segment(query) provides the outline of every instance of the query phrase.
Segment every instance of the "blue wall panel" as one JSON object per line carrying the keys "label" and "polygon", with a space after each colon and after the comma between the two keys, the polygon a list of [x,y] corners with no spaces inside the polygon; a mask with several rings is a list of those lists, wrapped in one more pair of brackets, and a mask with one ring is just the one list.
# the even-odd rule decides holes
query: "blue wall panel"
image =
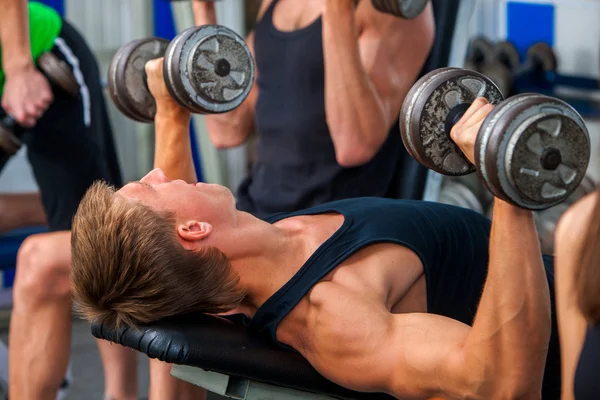
{"label": "blue wall panel", "polygon": [[533,44],[539,42],[544,42],[553,47],[555,39],[555,7],[551,4],[529,3],[524,2],[510,1],[507,4],[506,16],[507,14],[507,39],[516,46],[522,58],[524,57],[529,47]]}
{"label": "blue wall panel", "polygon": [[45,4],[57,10],[60,14],[64,16],[65,14],[65,5],[64,0],[35,0],[41,3]]}

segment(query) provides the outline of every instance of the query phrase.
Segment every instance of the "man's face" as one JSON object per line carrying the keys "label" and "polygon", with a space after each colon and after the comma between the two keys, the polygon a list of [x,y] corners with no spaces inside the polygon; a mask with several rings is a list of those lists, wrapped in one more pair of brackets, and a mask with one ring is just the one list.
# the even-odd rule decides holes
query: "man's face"
{"label": "man's face", "polygon": [[215,226],[223,224],[230,225],[235,223],[237,213],[235,200],[230,190],[220,185],[199,183],[195,184],[189,184],[182,180],[170,180],[161,169],[155,169],[145,176],[138,182],[131,182],[119,190],[117,194],[143,203],[157,210],[170,210],[175,212],[178,223],[184,223],[189,220],[196,220],[202,222],[208,222]]}

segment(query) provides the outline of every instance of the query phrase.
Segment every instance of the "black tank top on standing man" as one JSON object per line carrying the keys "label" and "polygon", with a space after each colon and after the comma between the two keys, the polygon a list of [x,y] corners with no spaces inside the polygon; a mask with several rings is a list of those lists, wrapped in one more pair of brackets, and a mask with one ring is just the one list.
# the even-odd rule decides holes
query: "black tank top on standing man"
{"label": "black tank top on standing man", "polygon": [[241,185],[237,194],[238,208],[262,218],[275,213],[295,211],[334,200],[364,196],[385,197],[390,189],[402,146],[397,126],[393,128],[382,148],[368,164],[354,168],[343,168],[336,161],[335,151],[326,120],[325,107],[325,79],[322,37],[322,22],[320,17],[308,26],[292,32],[279,31],[273,24],[273,12],[279,0],[274,0],[256,26],[254,42],[256,66],[259,72],[257,82],[259,92],[255,112],[255,118],[258,135],[257,158],[249,176]]}

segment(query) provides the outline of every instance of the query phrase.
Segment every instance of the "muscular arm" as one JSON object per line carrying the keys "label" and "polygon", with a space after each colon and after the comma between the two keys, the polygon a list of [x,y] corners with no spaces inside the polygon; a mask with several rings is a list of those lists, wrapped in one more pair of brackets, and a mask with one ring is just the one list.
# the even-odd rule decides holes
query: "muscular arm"
{"label": "muscular arm", "polygon": [[[258,75],[258,68],[256,67],[254,84],[248,96],[240,106],[234,110],[224,114],[210,115],[206,115],[205,120],[210,139],[214,146],[219,149],[234,147],[243,144],[252,133],[254,128],[254,111],[258,93],[258,89],[256,83],[256,79]],[[215,6],[213,2],[206,2],[194,0],[193,4],[194,20],[196,25],[216,24]],[[246,41],[252,55],[254,56],[254,34],[250,33]],[[262,1],[260,15],[263,13],[270,1]]]}
{"label": "muscular arm", "polygon": [[31,55],[29,25],[28,4],[27,0],[4,0],[2,4],[3,8],[0,14],[0,40],[2,48],[2,68],[8,76],[14,71],[24,68],[33,67],[33,60]]}
{"label": "muscular arm", "polygon": [[580,267],[578,263],[578,257],[582,250],[584,241],[597,199],[598,194],[594,193],[581,200],[570,208],[561,218],[556,231],[556,263],[555,267],[556,303],[561,352],[562,376],[562,400],[569,400],[574,399],[574,377],[585,336],[587,325],[586,321],[580,310],[577,300],[576,276]]}
{"label": "muscular arm", "polygon": [[[309,347],[300,350],[320,373],[340,385],[359,391],[382,391],[399,398],[426,398],[439,397],[450,399],[532,398],[540,392],[550,332],[550,313],[549,292],[534,224],[531,212],[518,209],[497,199],[494,209],[494,221],[491,234],[488,276],[474,322],[472,327],[439,315],[417,313],[391,314],[380,300],[369,297],[369,293],[356,293],[334,282],[321,283],[311,292],[310,299],[316,310],[310,317],[311,337]],[[520,230],[515,235],[515,226]]]}
{"label": "muscular arm", "polygon": [[191,151],[191,144],[189,128],[191,117],[190,112],[177,104],[170,96],[165,86],[162,72],[163,59],[149,61],[146,67],[148,79],[148,85],[156,101],[157,111],[155,117],[155,145],[154,168],[160,168],[172,179],[180,179],[190,183],[198,182],[194,166]]}
{"label": "muscular arm", "polygon": [[155,120],[155,147],[154,168],[160,168],[172,179],[181,179],[189,183],[193,183],[197,182],[197,178],[191,152],[191,145],[189,129],[190,119],[190,115],[174,110],[157,109]]}
{"label": "muscular arm", "polygon": [[327,120],[339,165],[350,167],[365,164],[376,154],[387,137],[390,128],[396,119],[405,96],[417,78],[432,47],[434,36],[433,14],[430,4],[423,14],[414,20],[405,20],[376,11],[369,1],[361,1],[355,12],[349,0],[326,0],[323,16],[323,40],[325,63],[325,95]]}
{"label": "muscular arm", "polygon": [[[540,396],[547,351],[549,345],[551,318],[549,289],[532,212],[515,207],[496,198],[489,245],[489,258],[486,281],[472,327],[468,327],[457,321],[431,314],[409,314],[393,315],[380,303],[367,301],[365,297],[340,293],[334,294],[335,302],[347,308],[333,311],[322,322],[315,336],[318,343],[316,357],[308,353],[323,373],[331,379],[359,390],[384,390],[397,397],[432,397],[485,399],[494,398],[534,398]],[[493,108],[483,99],[477,99],[452,130],[451,137],[469,159],[474,160],[474,144],[482,122]],[[329,308],[334,302],[320,301]]]}

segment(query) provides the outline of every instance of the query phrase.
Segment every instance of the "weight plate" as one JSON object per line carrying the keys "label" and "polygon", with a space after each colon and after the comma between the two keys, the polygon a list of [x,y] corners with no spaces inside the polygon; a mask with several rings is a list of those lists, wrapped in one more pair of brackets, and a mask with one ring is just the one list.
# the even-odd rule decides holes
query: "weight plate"
{"label": "weight plate", "polygon": [[165,39],[153,37],[144,39],[135,40],[127,44],[117,51],[111,62],[108,71],[108,87],[111,98],[119,110],[128,117],[139,122],[149,123],[153,121],[156,113],[156,106],[154,98],[148,89],[145,70],[146,62],[162,57],[169,42]]}
{"label": "weight plate", "polygon": [[547,44],[542,42],[538,42],[530,47],[527,52],[527,64],[535,68],[539,68],[545,72],[556,71],[557,67],[557,61],[555,53],[551,46]]}
{"label": "weight plate", "polygon": [[[486,187],[494,196],[509,202],[510,200],[503,191],[500,183],[498,179],[497,166],[497,161],[496,157],[488,157],[488,154],[493,153],[486,150],[489,149],[498,149],[503,133],[502,127],[511,121],[505,117],[507,111],[512,108],[518,107],[520,103],[526,100],[530,94],[519,94],[504,101],[493,109],[483,122],[476,140],[474,155],[478,174]],[[543,95],[537,95],[542,99]]]}
{"label": "weight plate", "polygon": [[513,79],[510,71],[507,67],[502,64],[498,63],[491,63],[483,66],[480,70],[480,72],[490,79],[500,90],[504,97],[509,97],[512,93]]}
{"label": "weight plate", "polygon": [[413,19],[419,16],[424,10],[429,0],[371,0],[373,7],[381,12],[390,14],[405,19]]}
{"label": "weight plate", "polygon": [[22,146],[22,142],[17,138],[11,130],[6,128],[3,124],[0,124],[0,150],[10,155],[16,154]]}
{"label": "weight plate", "polygon": [[449,181],[441,189],[438,202],[453,205],[472,210],[481,214],[483,214],[483,206],[477,196],[466,186],[460,183],[453,181]]}
{"label": "weight plate", "polygon": [[61,60],[54,54],[50,52],[44,52],[37,60],[37,64],[40,69],[54,85],[60,88],[72,97],[78,97],[80,88],[76,80],[70,67],[65,62]]}
{"label": "weight plate", "polygon": [[181,58],[181,53],[182,43],[185,43],[189,37],[197,29],[193,27],[183,31],[172,40],[165,51],[165,60],[163,64],[163,74],[165,78],[166,87],[171,95],[182,107],[187,108],[196,112],[201,113],[201,111],[196,111],[192,104],[191,100],[185,95],[185,91],[174,89],[183,85],[180,75],[178,60]]}
{"label": "weight plate", "polygon": [[488,39],[483,36],[477,36],[470,40],[468,45],[466,58],[464,68],[469,70],[478,71],[485,65],[492,60],[494,53],[494,46]]}
{"label": "weight plate", "polygon": [[476,163],[483,180],[490,191],[499,197],[520,207],[533,210],[543,210],[561,203],[578,187],[586,172],[590,157],[590,146],[589,135],[582,119],[572,107],[560,100],[541,95],[523,94],[514,97],[498,106],[484,121],[476,145]]}
{"label": "weight plate", "polygon": [[511,42],[507,41],[500,41],[495,44],[493,48],[493,57],[494,63],[498,63],[503,65],[507,67],[511,71],[515,71],[519,67],[520,63],[520,57],[518,52],[515,46]]}
{"label": "weight plate", "polygon": [[405,99],[400,114],[400,127],[402,140],[409,153],[421,164],[439,173],[454,176],[465,175],[475,171],[474,167],[451,140],[446,129],[446,124],[454,107],[471,104],[477,97],[485,97],[491,104],[496,104],[502,100],[502,94],[493,82],[483,75],[474,71],[454,68],[442,68],[431,72],[423,76],[411,89]]}
{"label": "weight plate", "polygon": [[169,47],[166,54],[165,69],[170,92],[188,108],[197,113],[211,114],[228,112],[239,106],[248,95],[252,87],[254,79],[254,62],[251,54],[243,39],[237,34],[228,28],[217,25],[205,25],[203,26],[190,28],[182,33]]}

